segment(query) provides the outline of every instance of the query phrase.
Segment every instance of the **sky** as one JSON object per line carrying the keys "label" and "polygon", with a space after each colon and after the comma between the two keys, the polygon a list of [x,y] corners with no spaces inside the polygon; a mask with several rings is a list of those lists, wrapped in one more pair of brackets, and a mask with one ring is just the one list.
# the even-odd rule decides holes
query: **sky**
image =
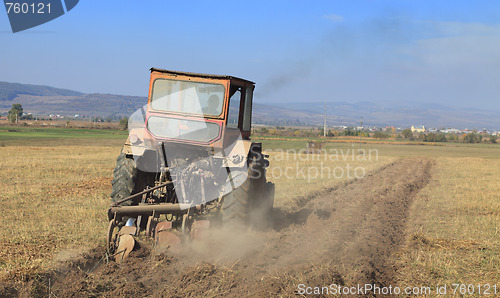
{"label": "sky", "polygon": [[453,107],[482,108],[500,110],[500,1],[438,1],[420,0],[268,1],[103,1],[81,0],[77,6],[64,15],[50,22],[22,32],[12,33],[6,13],[0,7],[0,81],[46,85],[89,93],[105,93],[147,96],[150,67],[193,72],[234,75],[256,82],[255,101],[260,103],[313,102],[382,102],[399,104],[430,103]]}

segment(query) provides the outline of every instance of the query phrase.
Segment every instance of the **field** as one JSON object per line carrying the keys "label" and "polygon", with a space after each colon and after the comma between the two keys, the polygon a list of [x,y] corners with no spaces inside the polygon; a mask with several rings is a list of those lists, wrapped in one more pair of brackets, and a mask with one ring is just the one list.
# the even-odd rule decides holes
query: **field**
{"label": "field", "polygon": [[141,295],[158,296],[275,295],[288,296],[333,285],[350,286],[370,284],[379,286],[418,289],[419,294],[435,295],[438,286],[446,285],[449,295],[453,284],[473,285],[476,294],[489,285],[491,295],[495,284],[500,293],[500,144],[443,144],[439,146],[395,144],[380,142],[358,144],[350,142],[326,143],[323,154],[304,154],[306,139],[261,139],[272,163],[267,175],[277,186],[272,228],[265,230],[249,230],[246,235],[215,230],[212,239],[200,247],[186,245],[185,250],[154,253],[145,248],[133,253],[126,266],[98,263],[103,255],[111,179],[116,159],[126,136],[124,132],[96,129],[0,127],[0,179],[2,208],[0,222],[4,232],[0,234],[0,296],[71,296],[126,296]]}

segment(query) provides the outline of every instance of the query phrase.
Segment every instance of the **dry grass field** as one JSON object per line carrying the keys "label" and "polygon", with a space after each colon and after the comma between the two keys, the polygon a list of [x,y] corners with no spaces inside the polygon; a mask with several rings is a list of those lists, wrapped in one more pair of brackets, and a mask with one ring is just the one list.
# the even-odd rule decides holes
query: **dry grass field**
{"label": "dry grass field", "polygon": [[111,175],[114,165],[114,160],[120,151],[120,147],[78,146],[51,147],[8,146],[0,148],[1,157],[0,162],[0,186],[3,190],[0,194],[0,203],[2,207],[0,214],[0,225],[3,229],[0,238],[0,271],[3,278],[13,274],[19,275],[45,268],[57,257],[65,257],[59,254],[80,251],[93,246],[97,243],[102,243],[105,223],[105,212],[108,202]]}
{"label": "dry grass field", "polygon": [[[418,157],[434,161],[431,182],[421,190],[413,201],[406,224],[406,243],[396,255],[395,261],[398,265],[397,280],[400,285],[433,287],[443,283],[492,284],[500,285],[500,236],[500,145],[469,145],[451,144],[443,146],[422,146],[379,144],[361,144],[366,153],[373,149],[371,158],[357,154],[358,144],[340,143],[328,143],[325,148],[329,154],[309,155],[298,152],[305,147],[305,141],[263,140],[264,147],[269,149],[271,164],[267,174],[276,185],[275,207],[284,209],[311,193],[338,186],[363,174],[367,174],[404,157]],[[106,217],[113,169],[123,141],[124,135],[113,135],[109,138],[98,135],[84,139],[61,135],[38,138],[34,135],[15,137],[0,134],[0,205],[0,226],[4,229],[0,236],[0,280],[22,279],[27,275],[37,274],[51,267],[58,261],[103,245],[105,241]]]}
{"label": "dry grass field", "polygon": [[267,172],[268,179],[276,184],[275,206],[286,209],[288,208],[288,204],[300,197],[305,197],[310,194],[321,190],[325,188],[333,188],[353,179],[362,179],[369,173],[374,170],[397,159],[397,157],[391,156],[379,156],[377,148],[361,149],[367,154],[357,154],[359,146],[354,148],[350,146],[336,146],[322,154],[304,154],[300,149],[277,149],[265,151],[269,155],[270,167]]}
{"label": "dry grass field", "polygon": [[408,286],[419,285],[435,288],[438,284],[443,285],[461,284],[474,285],[477,294],[478,285],[483,286],[487,284],[500,286],[500,160],[498,155],[494,159],[473,157],[455,158],[445,157],[437,159],[437,166],[432,182],[420,192],[411,208],[407,236],[407,246],[400,256],[400,283]]}

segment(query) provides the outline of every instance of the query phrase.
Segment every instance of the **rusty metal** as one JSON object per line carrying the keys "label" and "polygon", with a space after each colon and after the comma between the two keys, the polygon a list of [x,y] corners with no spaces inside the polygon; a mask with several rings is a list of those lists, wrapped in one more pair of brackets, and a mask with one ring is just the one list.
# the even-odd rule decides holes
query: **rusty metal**
{"label": "rusty metal", "polygon": [[158,241],[158,237],[160,236],[160,232],[166,231],[172,229],[172,222],[171,222],[168,221],[158,222],[155,228],[155,240]]}
{"label": "rusty metal", "polygon": [[115,207],[119,205],[124,202],[131,200],[135,198],[151,192],[155,190],[160,188],[165,187],[173,183],[172,181],[169,181],[159,185],[145,190],[118,201],[111,204],[111,207]]}
{"label": "rusty metal", "polygon": [[185,72],[162,69],[152,67],[150,70],[152,72],[159,72],[177,76],[179,75],[184,76],[207,78],[216,79],[232,79],[244,81],[252,84],[256,84],[255,83],[248,80],[232,76],[225,75],[221,75],[207,74],[199,73]]}
{"label": "rusty metal", "polygon": [[165,248],[173,246],[180,245],[181,241],[180,239],[175,233],[171,232],[172,228],[172,222],[164,221],[157,224],[155,230],[155,241],[157,246],[161,248]]}
{"label": "rusty metal", "polygon": [[189,210],[190,211],[189,209],[187,213],[183,214],[182,221],[181,230],[183,234],[186,230],[187,219],[189,218],[189,212],[190,214]]}
{"label": "rusty metal", "polygon": [[152,215],[148,217],[148,219],[146,227],[146,236],[149,237],[154,237],[156,226],[157,222],[158,224],[159,214],[154,211]]}
{"label": "rusty metal", "polygon": [[154,212],[153,215],[149,216],[146,228],[146,236],[149,237],[154,237],[154,233],[156,226],[157,222],[155,217],[154,216]]}
{"label": "rusty metal", "polygon": [[159,214],[183,214],[187,213],[191,208],[195,209],[195,206],[188,204],[181,204],[163,203],[158,204],[147,205],[129,206],[119,206],[111,207],[108,211],[108,217],[112,217],[116,215],[117,218],[128,217],[136,217],[140,215],[145,216],[151,216],[155,212]]}
{"label": "rusty metal", "polygon": [[120,235],[117,251],[114,256],[117,263],[120,263],[124,261],[128,256],[135,246],[135,241],[133,236],[129,234]]}
{"label": "rusty metal", "polygon": [[116,236],[115,230],[116,226],[116,221],[117,220],[113,219],[109,221],[108,228],[107,236],[106,241],[106,246],[108,250],[111,250],[113,245],[115,241],[114,236]]}
{"label": "rusty metal", "polygon": [[204,239],[208,238],[210,224],[210,220],[198,220],[193,223],[191,227],[190,238],[196,241],[204,240]]}
{"label": "rusty metal", "polygon": [[[140,216],[137,216],[136,226],[139,227],[141,227],[142,217],[142,215],[138,215]],[[143,204],[145,203],[147,198],[147,194],[143,194],[143,197],[141,203]],[[137,228],[134,234],[132,234],[138,236],[140,231],[140,228]]]}
{"label": "rusty metal", "polygon": [[118,234],[118,236],[127,235],[135,235],[137,228],[134,226],[125,226],[121,228]]}

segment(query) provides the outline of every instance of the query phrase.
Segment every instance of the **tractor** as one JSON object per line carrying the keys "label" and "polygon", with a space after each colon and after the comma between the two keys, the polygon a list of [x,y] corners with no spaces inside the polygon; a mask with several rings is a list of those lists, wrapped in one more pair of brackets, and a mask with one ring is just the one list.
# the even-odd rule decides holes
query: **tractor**
{"label": "tractor", "polygon": [[268,156],[262,153],[262,143],[250,141],[254,82],[231,76],[193,73],[151,68],[148,103],[130,116],[128,125],[129,135],[117,160],[112,183],[111,205],[108,211],[108,224],[107,248],[117,261],[122,261],[135,246],[136,237],[143,234],[154,239],[154,244],[166,247],[180,243],[183,238],[195,239],[214,226],[247,227],[251,225],[261,226],[271,218],[274,196],[274,184],[266,180],[266,169],[269,165]]}

